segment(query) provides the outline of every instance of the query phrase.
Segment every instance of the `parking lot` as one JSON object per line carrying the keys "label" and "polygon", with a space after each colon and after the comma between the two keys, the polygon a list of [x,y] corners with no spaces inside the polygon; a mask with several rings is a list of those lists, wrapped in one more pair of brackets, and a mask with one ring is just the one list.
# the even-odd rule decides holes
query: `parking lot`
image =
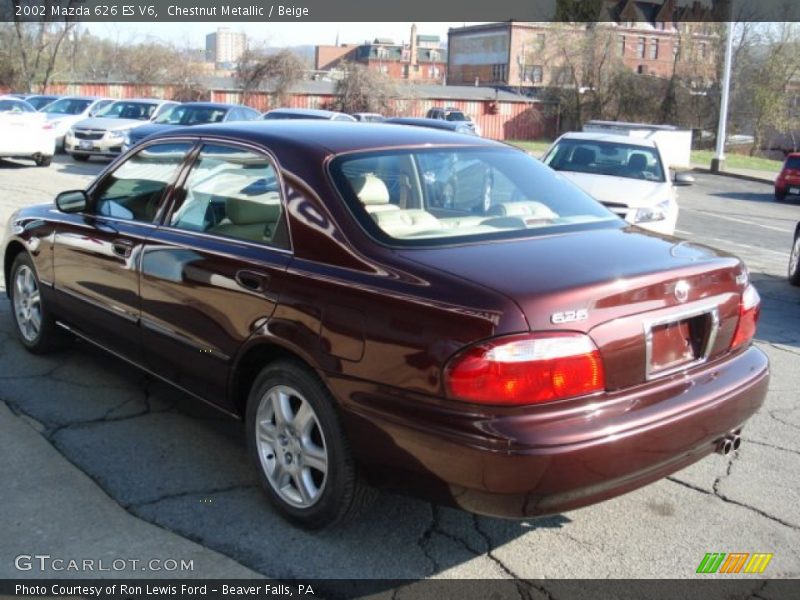
{"label": "parking lot", "polygon": [[[740,255],[747,263],[762,297],[763,310],[756,343],[770,356],[773,373],[766,405],[744,428],[742,449],[727,457],[714,455],[667,479],[611,501],[561,515],[526,521],[510,521],[476,516],[385,492],[360,520],[338,530],[309,533],[290,526],[271,511],[256,484],[255,470],[247,460],[240,424],[203,407],[182,394],[115,359],[78,342],[59,354],[41,358],[26,354],[14,338],[7,296],[0,297],[0,420],[22,419],[132,517],[156,526],[158,535],[177,535],[227,557],[214,565],[213,576],[241,576],[248,568],[270,578],[573,578],[692,577],[706,552],[759,552],[775,554],[764,577],[800,577],[800,403],[800,290],[786,283],[785,271],[794,228],[800,217],[800,198],[775,204],[771,185],[699,173],[694,187],[681,188],[678,236]],[[0,161],[0,220],[4,223],[17,206],[51,201],[56,192],[83,187],[106,165],[102,162],[76,163],[61,155],[46,169],[20,162]],[[47,529],[4,509],[0,517],[3,532],[0,577],[18,576],[11,559],[20,552],[49,552]],[[24,509],[25,498],[13,498],[14,486],[1,491],[5,505]]]}

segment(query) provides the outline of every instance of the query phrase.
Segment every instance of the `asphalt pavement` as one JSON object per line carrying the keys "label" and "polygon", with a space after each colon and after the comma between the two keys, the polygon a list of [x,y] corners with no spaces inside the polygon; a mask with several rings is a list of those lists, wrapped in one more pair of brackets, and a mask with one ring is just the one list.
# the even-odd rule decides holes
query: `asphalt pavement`
{"label": "asphalt pavement", "polygon": [[[743,256],[764,299],[757,343],[771,357],[773,373],[766,405],[744,428],[742,449],[728,457],[714,455],[666,479],[611,501],[549,518],[514,521],[480,517],[386,492],[360,520],[339,530],[308,533],[288,525],[271,511],[256,485],[255,472],[247,459],[240,425],[121,362],[77,341],[52,357],[35,357],[24,352],[13,336],[8,301],[0,297],[0,498],[0,577],[78,576],[45,568],[20,571],[14,562],[19,555],[45,554],[65,558],[194,560],[194,570],[155,573],[131,568],[110,575],[155,576],[314,578],[569,578],[692,577],[706,552],[773,552],[765,577],[800,577],[800,435],[800,405],[796,402],[800,381],[800,290],[787,285],[784,273],[795,223],[800,219],[800,200],[774,203],[770,184],[698,173],[696,186],[681,189],[678,235]],[[84,186],[103,163],[75,164],[62,157],[47,170],[0,161],[0,218],[4,222],[15,206],[51,200],[57,191]]]}

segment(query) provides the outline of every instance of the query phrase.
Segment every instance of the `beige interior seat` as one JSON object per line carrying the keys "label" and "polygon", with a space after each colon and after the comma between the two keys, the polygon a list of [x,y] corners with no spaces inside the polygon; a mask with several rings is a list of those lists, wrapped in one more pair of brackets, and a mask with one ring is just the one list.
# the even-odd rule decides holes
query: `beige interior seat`
{"label": "beige interior seat", "polygon": [[273,198],[257,200],[231,197],[225,201],[226,218],[218,225],[209,230],[209,232],[257,242],[271,241],[277,223],[280,217],[281,211],[280,197],[276,193]]}
{"label": "beige interior seat", "polygon": [[387,211],[372,213],[371,215],[381,229],[392,237],[401,238],[429,231],[436,231],[441,229],[441,223],[433,214],[421,209],[399,209],[394,211]]}
{"label": "beige interior seat", "polygon": [[364,206],[368,213],[372,214],[374,213],[399,210],[398,206],[390,203],[390,196],[389,191],[386,185],[382,180],[372,173],[368,173],[352,182],[357,196]]}
{"label": "beige interior seat", "polygon": [[544,204],[540,202],[531,200],[529,201],[524,201],[501,203],[493,205],[488,212],[493,216],[513,216],[525,218],[546,219],[552,219],[557,218],[557,214]]}

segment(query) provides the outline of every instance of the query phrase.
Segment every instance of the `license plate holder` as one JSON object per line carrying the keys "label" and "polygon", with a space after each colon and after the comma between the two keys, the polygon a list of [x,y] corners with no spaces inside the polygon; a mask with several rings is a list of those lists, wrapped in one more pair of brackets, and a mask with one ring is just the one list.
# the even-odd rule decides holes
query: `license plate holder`
{"label": "license plate holder", "polygon": [[795,195],[796,195],[800,194],[800,188],[796,187],[790,187],[789,189],[789,193]]}
{"label": "license plate holder", "polygon": [[665,376],[705,362],[713,347],[719,327],[719,308],[715,304],[701,306],[683,311],[661,318],[648,321],[644,323],[646,347],[645,368],[647,380]]}
{"label": "license plate holder", "polygon": [[79,148],[82,150],[92,150],[94,146],[92,142],[88,140],[83,140],[79,141]]}

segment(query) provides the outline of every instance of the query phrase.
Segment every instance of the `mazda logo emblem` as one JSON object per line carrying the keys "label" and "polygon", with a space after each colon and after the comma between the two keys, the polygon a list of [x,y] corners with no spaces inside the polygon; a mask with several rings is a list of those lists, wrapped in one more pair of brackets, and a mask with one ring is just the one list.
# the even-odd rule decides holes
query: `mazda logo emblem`
{"label": "mazda logo emblem", "polygon": [[688,283],[684,280],[680,280],[682,281],[677,282],[674,289],[674,295],[677,301],[681,303],[685,302],[688,298],[690,287]]}

